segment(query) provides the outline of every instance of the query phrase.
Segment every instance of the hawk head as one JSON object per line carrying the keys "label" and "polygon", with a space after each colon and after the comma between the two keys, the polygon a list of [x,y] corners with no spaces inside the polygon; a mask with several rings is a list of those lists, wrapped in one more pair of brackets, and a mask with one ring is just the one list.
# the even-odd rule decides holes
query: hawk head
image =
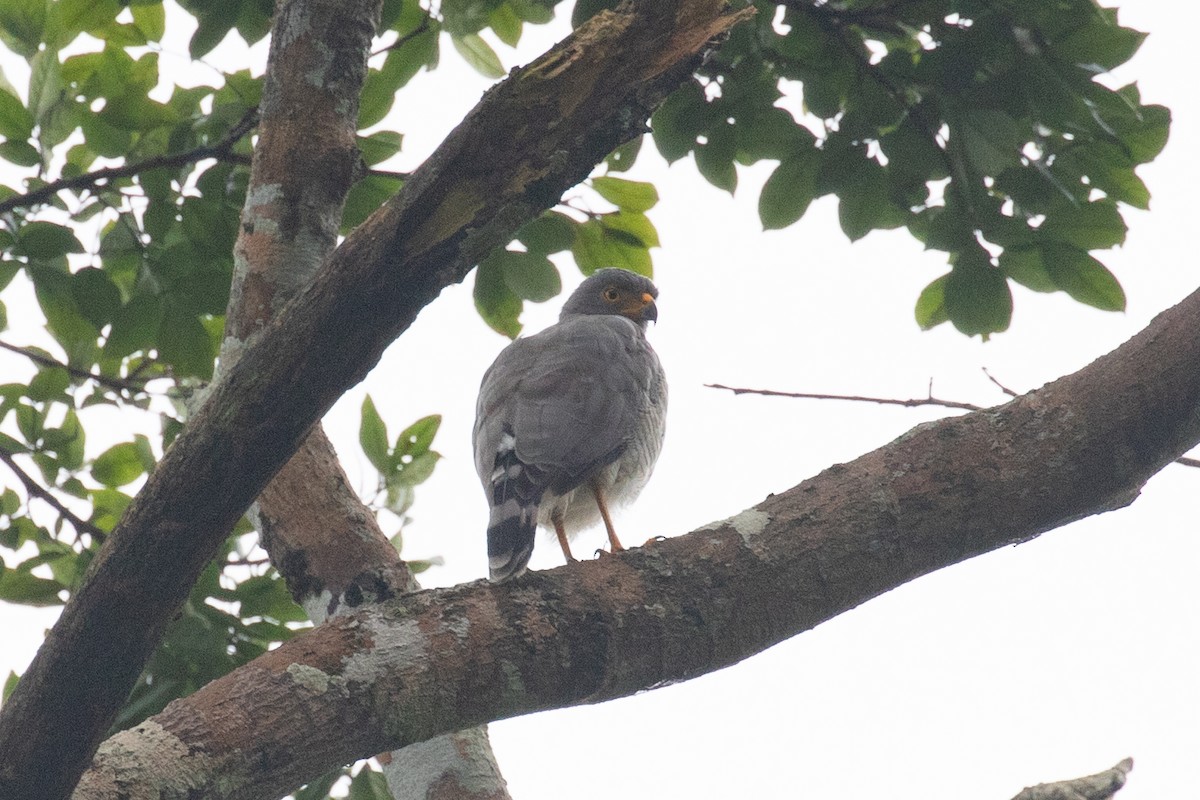
{"label": "hawk head", "polygon": [[597,271],[587,278],[574,292],[566,302],[560,315],[560,321],[576,315],[616,315],[625,316],[644,328],[647,322],[657,320],[657,308],[654,300],[658,295],[658,290],[648,278],[622,269],[606,268]]}

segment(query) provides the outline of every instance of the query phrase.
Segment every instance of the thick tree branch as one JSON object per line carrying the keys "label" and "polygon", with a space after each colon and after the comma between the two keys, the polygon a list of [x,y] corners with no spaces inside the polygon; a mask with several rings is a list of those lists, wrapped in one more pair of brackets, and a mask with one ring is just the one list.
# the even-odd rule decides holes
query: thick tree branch
{"label": "thick tree branch", "polygon": [[921,425],[885,447],[822,473],[731,518],[682,536],[591,562],[579,562],[498,585],[482,582],[410,595],[322,625],[172,705],[143,725],[104,744],[94,769],[118,770],[129,786],[149,779],[154,761],[132,765],[120,756],[131,751],[178,754],[193,790],[211,800],[280,794],[301,776],[286,770],[299,751],[310,776],[357,757],[491,720],[624,696],[726,667],[923,574],[997,548],[1024,542],[1053,527],[1130,504],[1147,479],[1200,440],[1200,290],[1117,350],[1076,373],[996,408]]}
{"label": "thick tree branch", "polygon": [[47,201],[60,191],[91,188],[117,179],[134,176],[153,169],[179,167],[209,158],[222,159],[228,157],[236,144],[253,129],[257,121],[257,109],[251,109],[216,143],[191,149],[187,151],[148,158],[141,161],[116,167],[104,168],[73,177],[55,180],[36,190],[0,201],[0,214],[19,208],[33,206]]}
{"label": "thick tree branch", "polygon": [[1110,800],[1125,784],[1127,777],[1133,766],[1133,759],[1126,758],[1110,769],[1091,776],[1047,784],[1040,784],[1026,788],[1016,795],[1012,800]]}
{"label": "thick tree branch", "polygon": [[[127,510],[0,715],[0,796],[60,798],[68,793],[189,587],[243,512],[342,392],[365,376],[387,346],[445,286],[461,280],[488,251],[508,241],[518,226],[552,205],[618,145],[643,131],[650,112],[695,69],[713,39],[753,12],[728,12],[722,0],[640,3],[597,15],[548,53],[492,89],[404,187],[401,193],[348,237],[310,287],[276,317],[213,386],[206,401]],[[371,20],[348,9],[345,27],[370,35]],[[47,762],[63,765],[50,783],[44,773]]]}

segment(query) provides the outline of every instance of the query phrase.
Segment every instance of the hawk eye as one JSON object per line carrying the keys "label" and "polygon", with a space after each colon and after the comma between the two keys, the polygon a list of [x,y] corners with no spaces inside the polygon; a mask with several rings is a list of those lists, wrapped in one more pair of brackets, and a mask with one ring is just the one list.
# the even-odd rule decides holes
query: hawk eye
{"label": "hawk eye", "polygon": [[615,302],[619,297],[619,293],[617,289],[613,287],[607,287],[603,293],[603,297],[610,302]]}

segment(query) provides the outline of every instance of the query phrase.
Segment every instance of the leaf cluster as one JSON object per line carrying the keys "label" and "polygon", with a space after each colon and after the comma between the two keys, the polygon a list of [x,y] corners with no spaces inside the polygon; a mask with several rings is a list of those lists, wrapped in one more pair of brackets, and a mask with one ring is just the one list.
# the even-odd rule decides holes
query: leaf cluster
{"label": "leaf cluster", "polygon": [[1115,9],[1101,9],[1090,0],[989,2],[956,1],[816,3],[792,0],[757,3],[756,25],[740,27],[691,82],[666,101],[652,119],[655,145],[670,162],[691,154],[699,170],[715,187],[735,191],[739,166],[766,160],[778,162],[758,197],[764,229],[784,228],[800,218],[815,198],[836,195],[841,229],[853,241],[875,230],[904,227],[928,248],[946,251],[952,270],[925,289],[916,306],[917,321],[926,328],[948,321],[964,333],[986,335],[1007,329],[1012,313],[1011,281],[1037,291],[1062,291],[1081,302],[1106,310],[1121,310],[1126,300],[1118,281],[1092,253],[1123,243],[1126,230],[1120,206],[1147,208],[1150,196],[1135,168],[1155,158],[1166,142],[1171,115],[1165,107],[1143,104],[1135,84],[1112,90],[1097,79],[1133,56],[1146,35],[1120,25]]}

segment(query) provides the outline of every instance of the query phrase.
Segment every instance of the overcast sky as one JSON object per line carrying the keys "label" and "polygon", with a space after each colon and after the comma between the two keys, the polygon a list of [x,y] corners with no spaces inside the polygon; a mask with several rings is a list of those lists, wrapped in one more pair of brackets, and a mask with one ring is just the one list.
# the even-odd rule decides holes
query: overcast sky
{"label": "overcast sky", "polygon": [[[1009,798],[1024,785],[1094,773],[1132,755],[1136,765],[1121,800],[1139,800],[1195,794],[1194,766],[1200,745],[1197,504],[1200,470],[1173,466],[1152,480],[1132,507],[1081,522],[913,582],[746,662],[691,682],[603,705],[541,714],[491,725],[493,743],[515,799],[629,797]],[[648,144],[630,177],[655,182],[663,199],[650,213],[664,244],[654,254],[661,318],[649,335],[667,370],[671,391],[667,441],[657,471],[638,503],[617,517],[617,528],[626,544],[677,534],[729,516],[836,463],[853,459],[944,411],[728,395],[703,383],[904,398],[926,394],[989,405],[1004,400],[981,368],[1015,391],[1034,389],[1114,348],[1200,284],[1194,247],[1198,103],[1193,79],[1183,68],[1198,13],[1189,5],[1127,0],[1121,21],[1152,34],[1119,82],[1139,81],[1144,98],[1173,108],[1172,139],[1157,162],[1140,170],[1153,195],[1150,213],[1125,210],[1131,229],[1125,247],[1101,256],[1127,289],[1129,310],[1122,315],[1095,311],[1059,295],[1037,295],[1016,287],[1013,329],[984,344],[944,327],[922,334],[911,311],[921,287],[947,270],[943,254],[924,251],[905,231],[877,232],[851,246],[838,229],[834,200],[816,201],[803,221],[783,232],[762,233],[754,209],[770,164],[742,170],[734,199],[700,180],[690,159],[667,168]],[[369,391],[393,433],[425,413],[445,415],[435,447],[446,456],[418,496],[405,537],[407,558],[444,557],[446,564],[421,576],[426,585],[450,585],[485,575],[486,503],[473,470],[469,439],[479,378],[506,341],[485,327],[472,310],[469,279],[429,306],[362,385],[349,392],[325,420],[351,478],[366,491],[374,479],[356,443],[359,405]],[[393,167],[408,169],[429,153],[489,84],[460,64],[447,44],[440,69],[401,92],[389,124],[405,133],[405,151]],[[0,605],[4,635],[0,671],[24,670],[53,614]],[[528,61],[566,31],[563,23],[530,34],[517,52],[498,46],[507,67]],[[562,557],[552,539],[540,539],[530,566],[536,570],[559,565]],[[527,331],[539,330],[558,316],[559,300],[526,311]],[[230,42],[209,59],[223,65],[246,63],[244,49]],[[576,555],[588,554],[604,540],[600,530],[577,539]],[[186,60],[163,58],[170,79],[186,75]],[[560,261],[567,292],[581,279],[572,264]],[[6,382],[26,367],[8,357],[0,365]],[[90,457],[104,447],[89,439]]]}

